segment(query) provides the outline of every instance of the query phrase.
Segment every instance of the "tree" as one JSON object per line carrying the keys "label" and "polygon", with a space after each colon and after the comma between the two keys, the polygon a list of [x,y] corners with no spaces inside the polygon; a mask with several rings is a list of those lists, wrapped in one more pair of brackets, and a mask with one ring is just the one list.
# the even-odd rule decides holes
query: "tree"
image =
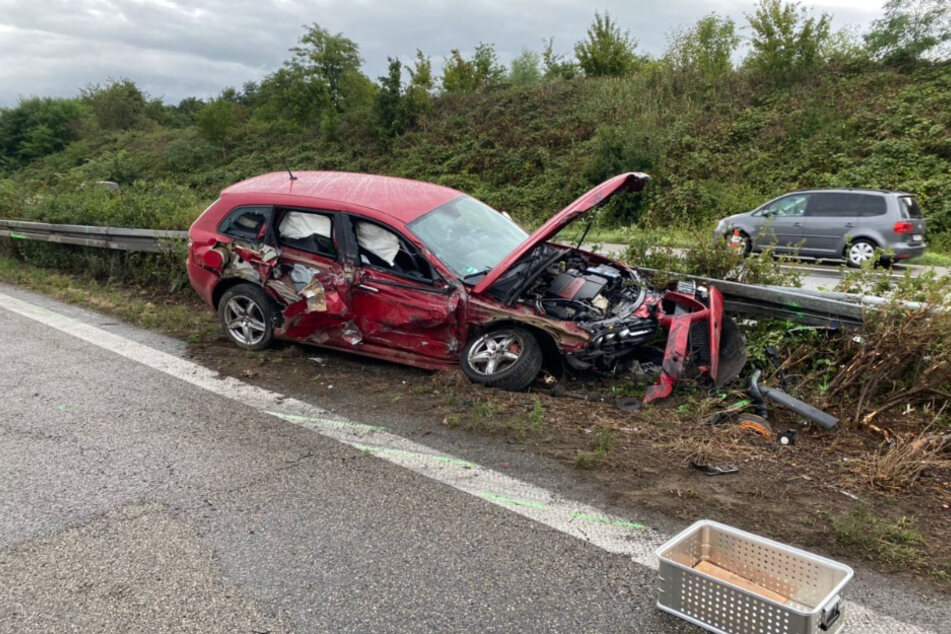
{"label": "tree", "polygon": [[319,124],[323,113],[330,108],[330,100],[327,87],[321,82],[313,81],[301,66],[287,63],[284,67],[261,80],[256,99],[256,114],[266,119],[292,121],[302,126],[310,126]]}
{"label": "tree", "polygon": [[389,137],[395,136],[402,131],[403,118],[402,114],[403,106],[402,79],[402,65],[398,59],[389,57],[388,75],[379,77],[380,88],[375,97],[374,110],[379,131],[382,136]]}
{"label": "tree", "polygon": [[125,78],[111,79],[105,87],[94,84],[88,85],[82,92],[82,98],[89,106],[100,128],[107,130],[125,130],[136,126],[140,121],[146,109],[146,97],[131,79]]}
{"label": "tree", "polygon": [[226,146],[230,145],[234,135],[246,115],[245,107],[225,97],[220,97],[208,104],[196,115],[196,124],[200,133],[207,141],[220,146]]}
{"label": "tree", "polygon": [[563,79],[568,80],[576,78],[579,74],[579,67],[574,63],[566,59],[564,55],[555,52],[553,46],[553,38],[550,38],[546,41],[542,40],[545,45],[542,54],[542,64],[544,71],[544,77],[546,80],[557,79]]}
{"label": "tree", "polygon": [[406,89],[405,112],[406,121],[408,125],[415,125],[420,115],[427,113],[431,110],[433,101],[432,92],[435,87],[435,80],[432,73],[432,67],[431,60],[421,50],[417,49],[414,65],[409,71],[410,81]]}
{"label": "tree", "polygon": [[486,85],[497,83],[501,82],[506,76],[506,68],[498,63],[494,45],[481,42],[476,48],[472,60],[466,60],[457,48],[451,51],[450,57],[446,59],[443,67],[442,88],[447,93],[472,92]]}
{"label": "tree", "polygon": [[700,19],[693,28],[676,34],[669,45],[665,60],[680,72],[696,72],[710,82],[732,70],[732,55],[740,41],[733,21],[729,18],[722,18],[713,13]]}
{"label": "tree", "polygon": [[363,61],[359,55],[359,46],[341,33],[334,35],[317,24],[313,24],[301,38],[297,47],[291,49],[296,57],[287,64],[294,69],[299,69],[307,80],[321,85],[326,91],[331,106],[337,113],[341,113],[363,102],[371,92],[370,87],[372,83],[360,70]]}
{"label": "tree", "polygon": [[541,58],[539,54],[533,51],[523,48],[521,54],[512,61],[509,77],[510,82],[516,85],[537,83],[541,80],[542,76],[540,68]]}
{"label": "tree", "polygon": [[774,85],[793,83],[806,77],[817,69],[824,60],[823,53],[830,37],[830,18],[827,13],[815,18],[797,3],[787,3],[780,0],[759,0],[756,12],[747,18],[753,32],[751,40],[752,50],[746,60],[747,67]]}
{"label": "tree", "polygon": [[872,56],[887,63],[906,64],[917,61],[943,44],[951,41],[951,7],[946,0],[887,0],[884,5],[885,16],[873,22],[871,30],[864,37],[867,49]]}
{"label": "tree", "polygon": [[622,32],[607,12],[603,16],[596,12],[594,21],[587,31],[587,39],[579,42],[575,46],[575,53],[581,68],[587,76],[621,76],[630,72],[637,61],[635,53],[636,43],[626,31]]}
{"label": "tree", "polygon": [[0,110],[0,170],[13,170],[34,159],[63,150],[77,135],[78,124],[85,112],[82,104],[76,99],[31,98],[23,100],[14,108]]}

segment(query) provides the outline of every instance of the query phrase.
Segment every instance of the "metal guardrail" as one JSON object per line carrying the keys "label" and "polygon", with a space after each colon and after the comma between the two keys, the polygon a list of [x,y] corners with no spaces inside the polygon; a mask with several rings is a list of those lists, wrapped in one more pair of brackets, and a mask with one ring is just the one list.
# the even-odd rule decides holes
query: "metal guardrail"
{"label": "metal guardrail", "polygon": [[[715,285],[724,294],[724,308],[731,313],[780,319],[815,326],[857,327],[863,325],[863,310],[870,309],[867,298],[839,295],[831,297],[793,288],[761,286],[695,276],[674,274],[707,285]],[[186,239],[188,232],[144,229],[44,223],[0,219],[0,235],[15,239],[154,253],[167,251],[172,243]]]}
{"label": "metal guardrail", "polygon": [[171,243],[187,239],[187,232],[130,228],[105,227],[84,225],[56,224],[0,219],[0,235],[15,239],[37,241],[129,251],[158,253],[168,251]]}
{"label": "metal guardrail", "polygon": [[797,288],[755,285],[693,276],[686,276],[705,285],[715,285],[724,296],[724,308],[725,312],[778,319],[809,325],[826,327],[831,326],[858,327],[864,324],[863,311],[871,308],[858,300],[859,296],[845,298],[841,294],[835,298],[823,296]]}

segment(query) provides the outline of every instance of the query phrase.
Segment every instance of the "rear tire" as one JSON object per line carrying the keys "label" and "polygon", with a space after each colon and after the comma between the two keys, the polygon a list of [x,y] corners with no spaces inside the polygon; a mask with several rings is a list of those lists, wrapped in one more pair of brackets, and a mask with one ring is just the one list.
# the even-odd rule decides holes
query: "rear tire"
{"label": "rear tire", "polygon": [[243,283],[228,289],[219,302],[219,319],[222,329],[229,340],[241,349],[252,351],[262,350],[270,347],[274,339],[274,330],[280,319],[281,313],[275,301],[256,285]]}
{"label": "rear tire", "polygon": [[489,330],[475,337],[467,343],[461,354],[460,364],[464,373],[471,381],[484,385],[511,391],[522,391],[534,381],[541,369],[543,360],[542,350],[532,333],[523,328],[515,326],[504,326]]}
{"label": "rear tire", "polygon": [[852,268],[859,268],[866,262],[874,258],[877,245],[872,241],[865,239],[857,239],[845,247],[845,257],[847,265]]}

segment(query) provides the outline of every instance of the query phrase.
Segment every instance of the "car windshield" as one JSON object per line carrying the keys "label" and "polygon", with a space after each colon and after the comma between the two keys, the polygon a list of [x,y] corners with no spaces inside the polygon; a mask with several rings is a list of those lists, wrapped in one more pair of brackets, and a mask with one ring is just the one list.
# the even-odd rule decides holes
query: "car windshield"
{"label": "car windshield", "polygon": [[410,223],[408,227],[427,247],[430,251],[458,277],[468,281],[490,270],[527,238],[527,233],[504,215],[470,196],[462,196],[436,208]]}

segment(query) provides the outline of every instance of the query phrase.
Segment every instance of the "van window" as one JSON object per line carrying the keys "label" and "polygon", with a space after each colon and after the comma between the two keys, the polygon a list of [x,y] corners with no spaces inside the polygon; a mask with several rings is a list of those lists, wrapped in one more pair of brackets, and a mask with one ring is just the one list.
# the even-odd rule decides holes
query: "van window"
{"label": "van window", "polygon": [[867,217],[884,215],[886,211],[886,203],[884,197],[873,194],[847,193],[820,193],[812,195],[807,210],[807,215],[814,217]]}
{"label": "van window", "polygon": [[232,211],[219,226],[219,233],[238,239],[250,241],[264,240],[271,213],[271,207],[259,207],[240,207]]}
{"label": "van window", "polygon": [[922,218],[922,211],[916,199],[911,196],[901,196],[899,200],[902,218],[909,219],[918,219]]}
{"label": "van window", "polygon": [[758,212],[759,215],[773,215],[781,217],[798,217],[804,215],[806,207],[811,196],[807,194],[793,194],[795,195],[786,196],[776,200],[769,204]]}

